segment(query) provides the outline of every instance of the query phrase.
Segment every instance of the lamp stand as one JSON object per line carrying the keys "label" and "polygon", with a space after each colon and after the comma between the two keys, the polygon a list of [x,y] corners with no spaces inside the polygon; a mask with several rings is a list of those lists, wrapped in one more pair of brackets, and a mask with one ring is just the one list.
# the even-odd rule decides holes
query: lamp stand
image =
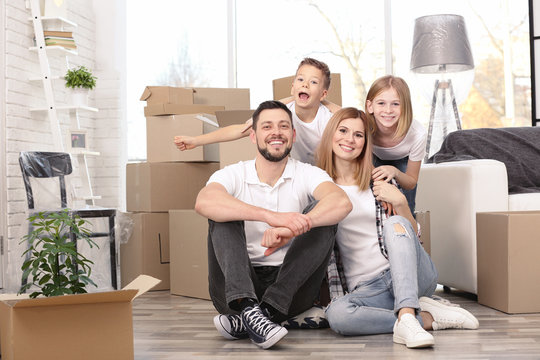
{"label": "lamp stand", "polygon": [[[457,128],[459,130],[461,130],[461,124],[457,107],[457,105],[451,79],[444,81],[436,80],[435,83],[432,102],[430,117],[427,140],[426,145],[426,152],[424,162],[427,162],[429,155],[435,115],[436,106],[439,97],[439,93],[441,93],[441,100],[443,109],[445,108],[447,99],[446,93],[449,92]],[[446,121],[443,121],[443,139],[446,138],[448,133]]]}

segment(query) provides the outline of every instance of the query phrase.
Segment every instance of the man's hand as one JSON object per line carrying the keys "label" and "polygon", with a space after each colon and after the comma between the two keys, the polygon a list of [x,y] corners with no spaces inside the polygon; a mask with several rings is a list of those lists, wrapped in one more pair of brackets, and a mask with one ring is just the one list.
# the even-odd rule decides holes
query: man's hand
{"label": "man's hand", "polygon": [[190,136],[175,136],[174,141],[175,144],[178,149],[182,151],[192,149],[198,146],[195,141],[195,138]]}
{"label": "man's hand", "polygon": [[385,166],[380,166],[376,168],[372,171],[372,177],[373,181],[376,181],[383,180],[387,182],[390,182],[392,178],[397,178],[399,171],[396,167],[389,165],[383,165]]}
{"label": "man's hand", "polygon": [[262,247],[267,247],[267,249],[264,253],[265,256],[269,256],[281,247],[287,244],[294,236],[290,229],[283,227],[273,228],[267,229],[264,233],[261,243]]}
{"label": "man's hand", "polygon": [[266,222],[271,226],[276,228],[279,227],[283,227],[288,228],[292,232],[293,236],[297,236],[306,232],[310,230],[312,226],[312,222],[310,217],[305,214],[293,212],[272,212]]}

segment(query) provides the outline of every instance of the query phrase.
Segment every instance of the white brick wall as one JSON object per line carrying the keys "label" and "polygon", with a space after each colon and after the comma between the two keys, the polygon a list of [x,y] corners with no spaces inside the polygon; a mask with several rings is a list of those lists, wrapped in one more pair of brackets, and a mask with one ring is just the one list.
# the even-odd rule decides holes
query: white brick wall
{"label": "white brick wall", "polygon": [[[7,239],[5,260],[4,288],[8,291],[17,291],[20,284],[20,270],[22,248],[19,244],[20,239],[26,232],[27,205],[25,192],[18,161],[18,152],[23,151],[52,151],[54,148],[49,120],[46,114],[30,113],[29,108],[45,105],[45,99],[41,82],[28,79],[39,75],[40,66],[37,53],[29,51],[28,47],[33,46],[34,32],[32,22],[28,20],[30,16],[30,9],[25,9],[25,1],[5,1],[5,8],[5,85],[6,101],[5,105],[6,119],[6,176],[8,217],[7,222]],[[93,70],[98,79],[96,89],[90,94],[90,105],[100,108],[99,113],[80,113],[81,128],[87,131],[89,148],[100,152],[102,156],[89,158],[89,169],[92,179],[94,194],[103,196],[102,200],[95,200],[98,206],[121,208],[123,203],[124,180],[122,158],[125,141],[122,137],[122,116],[120,96],[120,76],[114,73],[101,71],[95,68],[96,30],[96,21],[92,2],[85,0],[69,0],[68,5],[68,18],[79,26],[65,30],[73,31],[78,48],[78,56],[68,56],[70,66],[83,65]],[[49,62],[53,75],[63,76],[67,67],[64,55],[49,53]],[[64,105],[70,100],[62,80],[53,80],[54,95],[57,105]],[[76,128],[76,123],[67,112],[58,111],[58,115],[63,133],[63,139],[67,139],[69,130]],[[81,178],[77,179],[79,169],[74,169],[72,184],[81,184]]]}

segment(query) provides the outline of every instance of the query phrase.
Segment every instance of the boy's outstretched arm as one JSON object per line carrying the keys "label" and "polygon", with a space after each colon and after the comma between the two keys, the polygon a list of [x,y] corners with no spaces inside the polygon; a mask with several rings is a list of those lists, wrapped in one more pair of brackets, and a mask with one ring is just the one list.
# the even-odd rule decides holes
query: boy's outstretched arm
{"label": "boy's outstretched arm", "polygon": [[245,123],[229,125],[223,128],[219,128],[212,132],[196,136],[195,137],[183,135],[175,136],[174,138],[174,142],[177,148],[182,151],[192,149],[203,145],[236,140],[249,135],[249,131],[245,131],[251,127],[251,119]]}
{"label": "boy's outstretched arm", "polygon": [[326,99],[324,99],[320,102],[325,106],[333,113],[335,113],[342,108],[341,106],[334,103]]}

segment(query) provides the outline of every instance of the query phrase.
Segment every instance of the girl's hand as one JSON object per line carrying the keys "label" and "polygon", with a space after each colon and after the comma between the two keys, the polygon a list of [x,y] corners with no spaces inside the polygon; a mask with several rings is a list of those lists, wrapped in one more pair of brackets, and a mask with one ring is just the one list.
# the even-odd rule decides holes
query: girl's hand
{"label": "girl's hand", "polygon": [[195,138],[190,136],[175,136],[174,141],[175,144],[178,149],[182,151],[192,149],[198,146],[196,143]]}
{"label": "girl's hand", "polygon": [[372,177],[373,181],[377,181],[382,180],[389,182],[396,177],[396,181],[399,173],[399,171],[396,167],[389,165],[384,165],[376,168],[372,171]]}
{"label": "girl's hand", "polygon": [[407,201],[405,197],[401,191],[395,186],[384,181],[375,181],[373,187],[373,193],[377,200],[385,202],[391,205],[392,209],[393,210],[401,205],[407,205]]}

